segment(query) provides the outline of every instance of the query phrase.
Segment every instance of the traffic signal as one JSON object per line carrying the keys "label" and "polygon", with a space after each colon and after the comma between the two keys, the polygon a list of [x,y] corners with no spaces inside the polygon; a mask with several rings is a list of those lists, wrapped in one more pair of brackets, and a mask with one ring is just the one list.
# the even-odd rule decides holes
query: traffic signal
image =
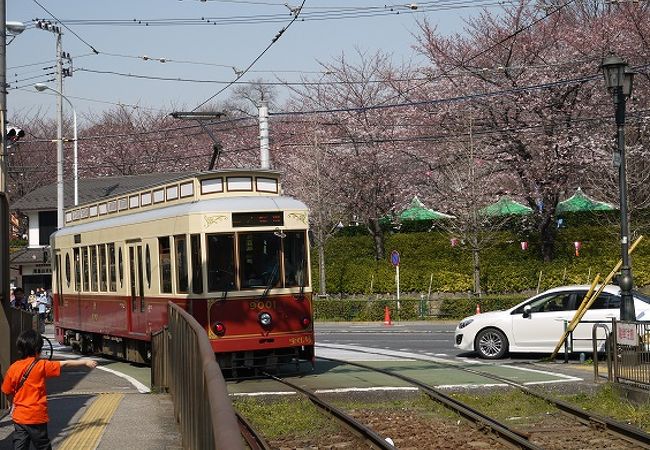
{"label": "traffic signal", "polygon": [[25,136],[25,131],[20,128],[13,126],[7,126],[5,136],[6,140],[10,141],[11,142],[15,142]]}

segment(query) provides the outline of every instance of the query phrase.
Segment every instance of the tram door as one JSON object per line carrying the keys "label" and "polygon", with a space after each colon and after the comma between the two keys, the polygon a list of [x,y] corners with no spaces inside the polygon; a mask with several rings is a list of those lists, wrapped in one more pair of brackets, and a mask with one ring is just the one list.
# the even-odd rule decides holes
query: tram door
{"label": "tram door", "polygon": [[130,328],[131,332],[145,334],[147,322],[144,295],[143,265],[142,248],[142,244],[130,245],[129,250],[130,284],[131,294],[130,317],[131,317]]}

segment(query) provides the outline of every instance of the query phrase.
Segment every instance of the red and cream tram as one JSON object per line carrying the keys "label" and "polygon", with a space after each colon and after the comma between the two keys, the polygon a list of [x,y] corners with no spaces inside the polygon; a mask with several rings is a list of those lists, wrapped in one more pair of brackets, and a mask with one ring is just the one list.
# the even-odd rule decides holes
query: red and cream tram
{"label": "red and cream tram", "polygon": [[281,193],[279,173],[273,171],[233,169],[182,175],[178,179],[68,209],[65,214],[66,226],[54,234],[51,241],[53,250],[54,312],[57,340],[85,352],[97,352],[136,362],[148,362],[151,333],[161,329],[167,323],[167,303],[172,300],[191,313],[205,329],[222,367],[266,367],[277,362],[294,362],[300,359],[313,360],[314,336],[313,330],[308,237],[308,210],[304,204]]}

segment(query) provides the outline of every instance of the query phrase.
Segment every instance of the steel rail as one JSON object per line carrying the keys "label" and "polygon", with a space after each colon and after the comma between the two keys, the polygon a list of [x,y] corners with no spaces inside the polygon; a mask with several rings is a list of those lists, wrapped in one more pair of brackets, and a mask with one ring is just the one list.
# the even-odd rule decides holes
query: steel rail
{"label": "steel rail", "polygon": [[[451,368],[495,380],[519,389],[527,394],[547,402],[586,425],[604,429],[611,434],[633,443],[639,445],[643,448],[650,449],[650,434],[634,426],[616,421],[607,417],[585,411],[564,401],[556,399],[538,391],[521,384],[505,378],[478,370],[463,367],[456,364],[437,360],[433,362],[429,359],[410,356],[408,358],[400,357],[403,359],[408,359],[432,363],[445,367]],[[376,352],[370,352],[365,350],[361,353],[384,355],[384,353]],[[328,358],[318,357],[327,360]],[[401,356],[395,356],[397,359]]]}
{"label": "steel rail", "polygon": [[396,450],[396,447],[387,442],[386,440],[372,430],[355,419],[343,411],[326,402],[310,391],[290,382],[265,372],[264,375],[293,389],[308,397],[310,401],[323,410],[340,421],[343,425],[355,434],[359,436],[367,442],[372,448],[376,448],[382,450]]}
{"label": "steel rail", "polygon": [[271,450],[271,448],[265,440],[243,416],[239,412],[235,412],[239,426],[241,435],[244,439],[251,450]]}
{"label": "steel rail", "polygon": [[351,365],[378,372],[400,379],[416,386],[429,396],[433,400],[444,405],[446,407],[457,413],[469,421],[475,424],[477,429],[482,430],[486,430],[493,433],[502,441],[520,448],[540,450],[543,448],[529,441],[527,436],[494,419],[430,386],[410,377],[382,369],[356,362],[351,362],[324,357],[318,357],[319,359]]}

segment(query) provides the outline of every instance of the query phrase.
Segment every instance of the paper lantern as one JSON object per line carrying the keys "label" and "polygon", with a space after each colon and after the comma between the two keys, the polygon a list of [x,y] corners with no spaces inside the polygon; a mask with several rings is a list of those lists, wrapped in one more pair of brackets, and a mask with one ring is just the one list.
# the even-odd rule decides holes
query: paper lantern
{"label": "paper lantern", "polygon": [[581,241],[575,241],[574,244],[575,252],[575,256],[578,257],[579,255],[579,250],[580,250],[582,245]]}
{"label": "paper lantern", "polygon": [[521,249],[524,251],[528,249],[528,243],[527,241],[523,241],[519,244],[521,245]]}

